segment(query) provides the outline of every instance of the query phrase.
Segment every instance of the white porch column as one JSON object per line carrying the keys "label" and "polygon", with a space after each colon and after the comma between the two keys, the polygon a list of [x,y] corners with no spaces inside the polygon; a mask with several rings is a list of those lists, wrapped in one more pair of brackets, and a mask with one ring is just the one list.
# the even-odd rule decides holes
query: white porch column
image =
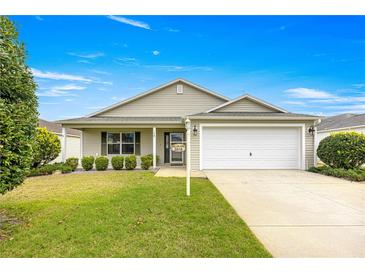
{"label": "white porch column", "polygon": [[191,121],[188,119],[185,120],[186,134],[186,195],[189,196],[190,196],[190,186],[191,168]]}
{"label": "white porch column", "polygon": [[65,162],[66,158],[67,143],[67,139],[66,128],[62,126],[62,141],[61,148],[62,150],[61,149],[62,156],[61,154],[62,158],[62,162]]}
{"label": "white porch column", "polygon": [[80,158],[79,162],[81,163],[81,160],[83,156],[83,130],[81,130],[80,139]]}
{"label": "white porch column", "polygon": [[153,169],[155,169],[157,164],[156,163],[156,151],[157,147],[156,142],[156,127],[153,127],[153,135],[152,133],[153,137]]}

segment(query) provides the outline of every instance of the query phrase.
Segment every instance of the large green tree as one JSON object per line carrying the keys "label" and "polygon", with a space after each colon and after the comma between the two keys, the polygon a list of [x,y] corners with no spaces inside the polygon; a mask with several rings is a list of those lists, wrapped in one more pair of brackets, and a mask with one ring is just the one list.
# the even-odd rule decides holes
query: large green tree
{"label": "large green tree", "polygon": [[0,193],[4,193],[12,189],[23,182],[23,181],[32,161],[32,141],[34,137],[38,117],[37,106],[37,98],[35,94],[36,86],[31,72],[29,68],[25,63],[26,57],[24,44],[18,41],[18,33],[14,24],[8,17],[0,16]]}

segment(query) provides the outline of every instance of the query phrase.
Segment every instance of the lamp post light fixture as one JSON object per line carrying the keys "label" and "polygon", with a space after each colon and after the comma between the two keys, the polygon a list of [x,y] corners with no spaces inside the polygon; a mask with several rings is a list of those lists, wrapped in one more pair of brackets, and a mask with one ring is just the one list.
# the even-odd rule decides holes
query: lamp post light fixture
{"label": "lamp post light fixture", "polygon": [[197,136],[198,130],[196,125],[194,125],[193,128],[193,135],[196,136]]}

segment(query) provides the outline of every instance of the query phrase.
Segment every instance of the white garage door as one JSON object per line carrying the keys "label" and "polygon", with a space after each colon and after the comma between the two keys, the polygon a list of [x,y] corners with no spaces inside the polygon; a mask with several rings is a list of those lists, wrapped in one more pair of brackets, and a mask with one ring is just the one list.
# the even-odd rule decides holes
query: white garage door
{"label": "white garage door", "polygon": [[294,127],[203,127],[202,132],[202,169],[300,169],[300,159],[301,149],[300,128]]}

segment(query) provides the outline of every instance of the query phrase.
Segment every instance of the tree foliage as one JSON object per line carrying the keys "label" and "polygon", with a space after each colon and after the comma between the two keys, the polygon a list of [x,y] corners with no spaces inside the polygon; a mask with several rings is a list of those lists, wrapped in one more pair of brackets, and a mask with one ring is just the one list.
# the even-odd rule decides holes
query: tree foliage
{"label": "tree foliage", "polygon": [[33,168],[42,166],[48,163],[57,158],[61,151],[61,146],[60,141],[57,135],[49,131],[45,128],[38,128],[36,133],[35,138],[33,145],[33,161],[32,166]]}
{"label": "tree foliage", "polygon": [[320,159],[326,164],[331,167],[336,168],[351,169],[360,167],[365,164],[365,135],[360,133],[354,132],[340,132],[331,135],[323,139],[320,143],[317,150],[317,154]]}
{"label": "tree foliage", "polygon": [[32,148],[31,143],[34,137],[37,120],[37,98],[35,94],[36,86],[31,72],[25,62],[26,58],[24,44],[18,41],[18,33],[13,23],[6,16],[0,16],[0,193],[4,193],[12,189],[23,182],[24,178],[30,167],[32,159]]}

